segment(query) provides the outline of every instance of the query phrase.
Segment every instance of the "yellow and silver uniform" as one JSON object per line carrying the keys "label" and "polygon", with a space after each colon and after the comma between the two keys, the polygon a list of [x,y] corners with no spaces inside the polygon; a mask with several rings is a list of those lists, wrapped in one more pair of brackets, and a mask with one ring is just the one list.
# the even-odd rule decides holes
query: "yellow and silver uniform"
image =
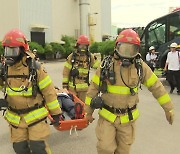
{"label": "yellow and silver uniform", "polygon": [[[39,107],[28,113],[20,114],[16,113],[11,110],[8,109],[5,115],[5,119],[12,125],[17,127],[21,127],[21,123],[20,122],[21,120],[25,121],[27,125],[30,125],[46,117],[47,117],[48,113],[52,115],[56,115],[61,113],[61,110],[58,102],[56,93],[52,81],[49,76],[43,68],[41,65],[40,67],[37,71],[37,83],[39,88],[39,92],[38,92],[36,97],[32,97],[32,82],[28,83],[29,78],[7,78],[7,83],[5,89],[6,93],[6,99],[10,107],[16,110],[21,110],[31,108],[35,106],[39,106]],[[29,76],[29,68],[26,62],[26,55],[20,62],[12,66],[8,66],[8,73],[7,71],[8,76],[22,75],[26,75]],[[2,81],[0,86],[4,86]],[[25,88],[27,86],[26,90],[20,91]],[[45,100],[44,105],[42,104],[44,99]],[[9,86],[7,86],[8,83]]]}
{"label": "yellow and silver uniform", "polygon": [[[66,62],[65,63],[63,71],[63,80],[62,84],[63,88],[68,88],[69,90],[78,92],[83,91],[87,91],[88,87],[88,82],[90,81],[86,81],[89,79],[89,72],[91,67],[93,68],[97,68],[99,64],[99,61],[94,59],[94,55],[91,53],[90,52],[90,57],[86,54],[81,55],[77,53],[71,53],[68,57]],[[74,84],[73,82],[73,78],[70,74],[72,67],[75,68],[77,68],[79,72],[79,74],[76,78],[75,76],[75,82]],[[73,65],[72,62],[73,54],[75,54],[75,62]],[[74,85],[75,84],[75,87]]]}
{"label": "yellow and silver uniform", "polygon": [[[105,104],[111,107],[119,109],[125,109],[134,107],[139,101],[138,94],[139,87],[136,87],[135,88],[136,85],[138,81],[137,69],[136,69],[134,64],[127,68],[123,67],[120,68],[121,62],[113,59],[114,63],[114,68],[116,83],[112,86],[107,80],[107,93],[103,93],[102,96],[102,100],[103,98]],[[165,111],[170,111],[173,109],[173,105],[169,96],[161,82],[159,81],[157,77],[143,61],[142,62],[142,67],[143,71],[142,80],[142,84],[145,85],[157,100],[161,106]],[[100,67],[99,67],[93,77],[89,88],[87,93],[85,102],[86,104],[86,108],[87,116],[92,114],[94,110],[90,107],[91,99],[98,95],[98,90],[100,82]],[[130,122],[128,115],[128,113],[124,114],[121,114],[113,113],[104,108],[100,109],[99,110],[99,115],[105,119],[112,123],[115,121],[118,116],[120,119],[121,124],[124,124]],[[135,121],[139,116],[139,111],[137,107],[136,107],[130,112],[132,112],[133,120],[131,121]],[[131,95],[130,88],[129,88],[124,84],[120,75],[120,69],[122,69],[122,76],[125,82],[129,87],[135,87],[134,89],[135,95],[133,96]]]}

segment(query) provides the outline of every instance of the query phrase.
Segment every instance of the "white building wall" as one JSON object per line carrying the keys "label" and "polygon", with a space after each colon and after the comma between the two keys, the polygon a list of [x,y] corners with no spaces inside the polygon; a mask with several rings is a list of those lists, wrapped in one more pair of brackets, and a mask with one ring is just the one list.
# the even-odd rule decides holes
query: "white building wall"
{"label": "white building wall", "polygon": [[24,33],[29,40],[30,40],[30,32],[32,29],[30,28],[34,25],[41,25],[49,28],[46,29],[40,29],[44,31],[45,31],[45,40],[46,42],[50,42],[52,39],[52,10],[52,0],[20,0],[20,28]]}
{"label": "white building wall", "polygon": [[[5,33],[14,28],[18,28],[22,30],[30,41],[30,31],[35,29],[31,29],[31,26],[36,25],[41,25],[49,28],[41,29],[37,29],[40,31],[45,31],[45,36],[46,42],[50,42],[55,41],[59,42],[62,36],[62,35],[66,35],[75,37],[79,36],[80,32],[80,19],[79,0],[0,0],[0,19],[1,23],[0,30],[0,39],[2,39]],[[89,16],[93,17],[93,20],[95,20],[95,25],[90,26],[94,41],[102,41],[102,34],[110,34],[111,28],[111,0],[90,0],[90,12]]]}
{"label": "white building wall", "polygon": [[80,25],[79,8],[79,1],[77,0],[53,0],[52,3],[52,37],[53,35],[52,40],[55,41],[60,41],[62,35],[66,35],[76,37],[79,33],[80,29]]}
{"label": "white building wall", "polygon": [[8,31],[12,29],[17,28],[19,29],[20,27],[19,20],[20,22],[19,17],[19,0],[0,0],[0,41],[2,40],[4,36]]}

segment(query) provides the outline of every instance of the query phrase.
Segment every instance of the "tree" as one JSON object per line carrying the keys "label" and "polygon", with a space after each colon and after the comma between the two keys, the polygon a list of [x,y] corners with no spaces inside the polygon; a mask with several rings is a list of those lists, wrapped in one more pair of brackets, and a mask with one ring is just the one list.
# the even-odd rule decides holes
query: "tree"
{"label": "tree", "polygon": [[97,42],[96,42],[92,43],[92,44],[89,48],[90,52],[93,53],[98,53],[99,52],[98,49],[99,43]]}
{"label": "tree", "polygon": [[65,52],[64,56],[66,57],[71,53],[74,51],[74,47],[76,42],[74,38],[69,36],[64,35],[64,37],[63,35],[61,40],[65,42],[65,44],[63,46],[65,50]]}
{"label": "tree", "polygon": [[45,50],[45,55],[46,59],[54,59],[54,54],[52,46],[50,43],[46,43],[44,48]]}
{"label": "tree", "polygon": [[65,54],[65,50],[63,46],[59,43],[53,42],[50,43],[50,44],[52,47],[53,53],[55,53],[59,52],[61,54]]}
{"label": "tree", "polygon": [[4,51],[4,49],[2,45],[2,42],[0,42],[0,55],[3,55]]}
{"label": "tree", "polygon": [[107,41],[99,42],[94,42],[90,47],[90,52],[95,53],[100,53],[101,54],[101,58],[102,60],[105,55],[107,55],[112,54],[114,50],[115,42],[116,41],[108,40]]}
{"label": "tree", "polygon": [[37,50],[37,54],[44,54],[44,52],[45,52],[43,47],[39,44],[35,42],[30,42],[28,43],[31,51],[33,51],[35,48]]}

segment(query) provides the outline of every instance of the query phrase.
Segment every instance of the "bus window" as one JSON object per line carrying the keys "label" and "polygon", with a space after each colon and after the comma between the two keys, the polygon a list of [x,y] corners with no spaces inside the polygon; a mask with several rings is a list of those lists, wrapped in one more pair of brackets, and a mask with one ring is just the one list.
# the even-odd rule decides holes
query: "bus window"
{"label": "bus window", "polygon": [[164,43],[165,43],[165,29],[166,31],[165,22],[166,21],[162,22],[163,21],[160,22],[156,21],[158,22],[155,22],[151,25],[150,26],[148,30],[148,35],[149,35],[148,39],[149,38],[148,42],[148,46],[155,46],[156,48],[160,45]]}
{"label": "bus window", "polygon": [[168,41],[170,41],[179,36],[180,36],[180,16],[177,14],[174,15],[170,17],[172,18],[169,18],[169,37]]}

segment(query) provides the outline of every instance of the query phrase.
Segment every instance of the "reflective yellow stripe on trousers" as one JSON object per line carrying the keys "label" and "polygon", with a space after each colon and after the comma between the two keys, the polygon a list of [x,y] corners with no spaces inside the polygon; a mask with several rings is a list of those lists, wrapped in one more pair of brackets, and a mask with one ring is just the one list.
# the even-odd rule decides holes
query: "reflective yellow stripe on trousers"
{"label": "reflective yellow stripe on trousers", "polygon": [[29,113],[25,116],[24,117],[25,120],[27,124],[31,122],[42,118],[47,115],[48,115],[48,112],[46,108],[44,107],[37,109]]}
{"label": "reflective yellow stripe on trousers", "polygon": [[19,125],[20,120],[20,116],[14,114],[8,110],[5,115],[5,118],[11,123],[16,124],[14,125]]}
{"label": "reflective yellow stripe on trousers", "polygon": [[[107,120],[113,123],[115,120],[117,116],[117,115],[114,114],[107,110],[103,108],[102,107],[102,111],[100,108],[99,112],[99,116],[100,115],[106,119]],[[128,123],[130,121],[128,115],[129,114],[125,114],[120,116],[120,120],[122,124]],[[133,121],[137,119],[139,116],[139,111],[140,110],[136,109],[132,111]]]}

